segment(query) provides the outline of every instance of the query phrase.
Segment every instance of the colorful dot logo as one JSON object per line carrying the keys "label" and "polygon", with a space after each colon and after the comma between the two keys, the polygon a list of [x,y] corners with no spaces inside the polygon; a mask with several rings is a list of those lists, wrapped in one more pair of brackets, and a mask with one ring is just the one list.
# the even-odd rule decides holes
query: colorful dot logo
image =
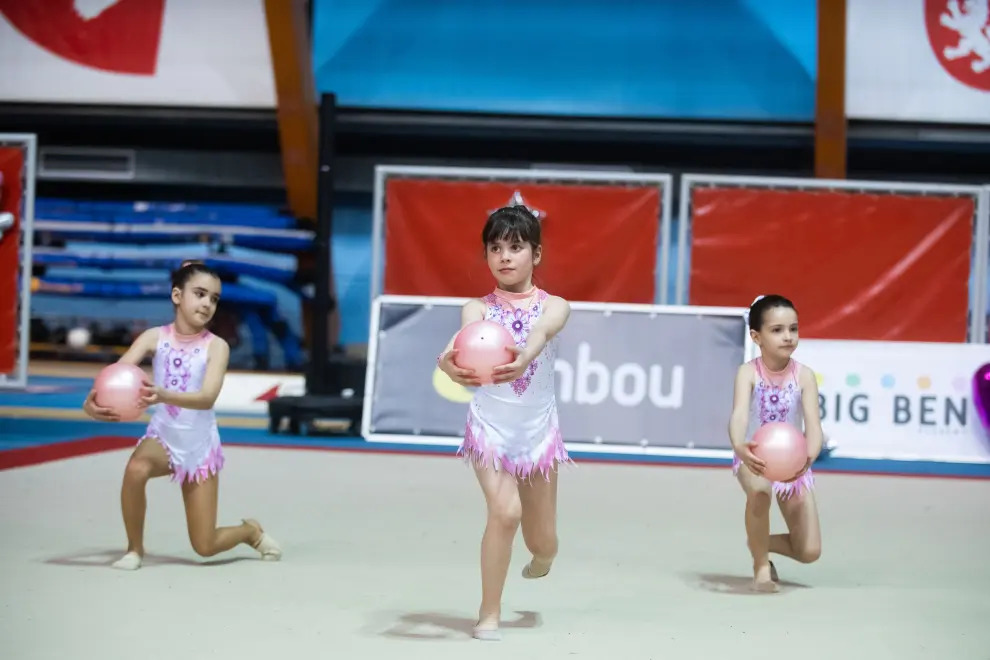
{"label": "colorful dot logo", "polygon": [[918,388],[922,390],[926,390],[930,388],[932,384],[931,378],[927,376],[920,376],[917,381]]}
{"label": "colorful dot logo", "polygon": [[819,373],[815,373],[816,381],[818,386],[821,387],[825,381],[825,379],[823,375]]}
{"label": "colorful dot logo", "polygon": [[889,389],[893,388],[896,382],[895,378],[889,374],[885,374],[881,379],[881,386],[884,388]]}
{"label": "colorful dot logo", "polygon": [[860,385],[861,381],[859,374],[848,374],[846,378],[846,384],[851,387],[855,387]]}

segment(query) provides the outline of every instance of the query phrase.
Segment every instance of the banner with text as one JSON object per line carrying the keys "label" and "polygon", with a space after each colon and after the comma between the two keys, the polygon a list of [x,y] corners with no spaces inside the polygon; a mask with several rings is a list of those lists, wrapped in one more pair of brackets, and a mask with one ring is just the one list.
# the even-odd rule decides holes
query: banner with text
{"label": "banner with text", "polygon": [[848,0],[847,18],[846,93],[847,115],[853,119],[990,124],[990,0]]}
{"label": "banner with text", "polygon": [[973,401],[972,378],[982,364],[990,363],[990,346],[975,344],[809,340],[802,340],[793,357],[815,371],[818,377],[823,430],[838,446],[834,456],[911,460],[990,461],[990,444],[985,436]]}
{"label": "banner with text", "polygon": [[0,0],[0,101],[33,103],[258,108],[273,108],[276,104],[264,0],[52,0],[43,2]]}
{"label": "banner with text", "polygon": [[[698,308],[684,315],[645,308],[633,311],[586,303],[572,303],[572,315],[561,337],[555,367],[558,406],[564,441],[599,444],[729,449],[726,426],[732,403],[734,377],[747,352],[747,332],[742,311],[724,310],[717,315]],[[377,300],[379,324],[373,330],[369,390],[365,404],[366,436],[437,436],[455,438],[463,436],[471,391],[455,384],[437,368],[436,356],[460,326],[460,303],[427,304],[422,300],[388,295]]]}

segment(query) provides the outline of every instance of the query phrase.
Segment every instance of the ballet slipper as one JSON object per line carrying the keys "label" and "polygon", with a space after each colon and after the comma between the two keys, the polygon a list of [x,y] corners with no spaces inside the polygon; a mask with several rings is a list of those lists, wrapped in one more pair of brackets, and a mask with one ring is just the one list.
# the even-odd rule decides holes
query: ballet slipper
{"label": "ballet slipper", "polygon": [[545,570],[535,570],[532,565],[536,562],[535,558],[523,568],[522,575],[523,579],[539,579],[547,576],[552,568],[552,564],[548,563],[546,566]]}
{"label": "ballet slipper", "polygon": [[257,521],[245,519],[241,522],[256,528],[260,532],[260,536],[258,540],[252,547],[261,554],[262,560],[269,561],[279,561],[282,555],[282,551],[277,541],[265,532]]}
{"label": "ballet slipper", "polygon": [[143,559],[141,555],[135,552],[128,552],[110,566],[119,570],[135,570],[140,569],[143,563]]}
{"label": "ballet slipper", "polygon": [[483,628],[475,625],[473,632],[473,638],[482,641],[501,641],[501,634],[498,628],[490,629],[492,628]]}
{"label": "ballet slipper", "polygon": [[779,592],[779,586],[772,578],[772,571],[769,565],[765,568],[757,568],[754,572],[754,578],[751,590],[762,593],[775,593]]}

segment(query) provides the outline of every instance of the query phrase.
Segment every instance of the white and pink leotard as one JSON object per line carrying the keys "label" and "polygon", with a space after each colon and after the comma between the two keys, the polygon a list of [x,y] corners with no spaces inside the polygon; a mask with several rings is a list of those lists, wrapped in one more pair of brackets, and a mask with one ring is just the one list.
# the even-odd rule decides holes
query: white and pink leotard
{"label": "white and pink leotard", "polygon": [[[553,337],[521,377],[510,383],[485,385],[477,389],[470,404],[464,438],[458,453],[476,465],[489,466],[512,473],[517,479],[528,480],[537,472],[547,479],[558,464],[571,462],[561,435],[556,405],[554,364],[557,350],[557,337]],[[524,347],[530,331],[541,315],[548,294],[540,289],[523,294],[513,294],[497,291],[483,298],[488,308],[484,319],[498,323],[508,330],[519,347]]]}
{"label": "white and pink leotard", "polygon": [[[168,455],[173,474],[172,480],[178,482],[201,482],[218,473],[223,467],[224,459],[214,410],[194,410],[159,404],[142,439],[155,439],[163,446]],[[153,359],[153,377],[156,385],[166,390],[180,392],[198,392],[202,386],[208,362],[208,347],[215,336],[207,330],[190,339],[176,335],[173,324],[159,327],[159,339]]]}
{"label": "white and pink leotard", "polygon": [[[757,357],[752,362],[756,372],[756,380],[751,397],[748,426],[745,441],[750,442],[758,429],[766,424],[774,422],[784,422],[792,424],[804,433],[803,392],[799,379],[801,365],[792,358],[786,369],[777,378],[763,366],[761,358]],[[772,486],[774,494],[786,498],[813,489],[815,484],[813,471],[809,468],[798,480],[789,483],[773,482]],[[742,464],[738,456],[734,454],[733,473],[737,472]]]}

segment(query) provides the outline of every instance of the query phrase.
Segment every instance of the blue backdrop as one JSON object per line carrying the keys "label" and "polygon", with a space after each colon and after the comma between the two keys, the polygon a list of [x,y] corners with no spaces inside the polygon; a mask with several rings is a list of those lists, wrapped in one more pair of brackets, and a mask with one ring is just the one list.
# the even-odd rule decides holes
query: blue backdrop
{"label": "blue backdrop", "polygon": [[336,92],[341,105],[395,109],[525,114],[781,121],[812,121],[814,114],[816,59],[816,0],[314,0],[313,53],[318,90]]}

